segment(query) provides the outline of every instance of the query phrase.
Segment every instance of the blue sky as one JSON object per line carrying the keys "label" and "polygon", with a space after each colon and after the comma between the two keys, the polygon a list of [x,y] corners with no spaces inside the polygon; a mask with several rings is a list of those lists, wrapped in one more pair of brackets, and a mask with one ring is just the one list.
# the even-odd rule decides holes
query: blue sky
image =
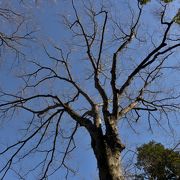
{"label": "blue sky", "polygon": [[[41,45],[44,44],[53,55],[60,55],[52,48],[50,43],[59,45],[61,47],[65,48],[67,53],[71,45],[64,45],[67,39],[70,44],[77,41],[71,41],[72,35],[62,24],[62,20],[61,15],[64,14],[73,19],[72,9],[69,8],[69,2],[67,1],[48,1],[44,2],[40,1],[36,6],[32,3],[25,7],[25,14],[30,20],[27,27],[33,26],[37,31],[35,34],[38,38],[28,44],[29,48],[24,50],[26,54],[26,58],[29,60],[34,60],[42,63],[43,65],[54,66],[54,64],[49,61]],[[132,124],[137,131],[137,134],[133,132],[127,122],[123,120],[119,125],[119,129],[122,140],[126,145],[128,149],[134,149],[141,144],[153,140],[160,142],[168,147],[173,147],[180,137],[179,131],[179,123],[173,114],[170,116],[174,130],[174,134],[171,133],[165,120],[162,119],[163,125],[165,127],[169,134],[163,130],[154,122],[152,123],[153,127],[153,133],[149,131],[147,122],[142,120],[148,118],[144,114],[138,124]],[[75,137],[77,147],[70,157],[68,157],[68,164],[75,167],[78,173],[74,176],[70,175],[69,180],[86,180],[97,179],[98,172],[95,158],[91,149],[90,139],[85,130],[80,128]],[[14,77],[25,70],[30,71],[35,67],[23,61],[14,65],[12,69],[13,58],[14,54],[8,54],[3,57],[9,59],[8,63],[5,59],[0,74],[1,75],[0,86],[1,87],[9,92],[20,89],[22,87],[23,81]],[[24,111],[18,111],[12,120],[8,119],[8,118],[1,122],[2,129],[0,132],[0,139],[2,147],[7,144],[12,144],[16,139],[20,138],[21,131],[19,130],[25,126],[22,122],[28,121],[32,116]],[[83,77],[84,69],[88,70],[88,65],[81,60],[85,57],[81,52],[73,46],[75,55],[71,58],[76,57],[72,60],[73,72],[81,83],[81,77]],[[153,12],[155,4],[145,7],[144,26],[151,31],[153,27],[158,31],[158,26],[155,22],[157,21],[157,17],[149,16],[149,10]],[[58,84],[54,81],[44,87],[42,86],[36,89],[41,92],[50,92],[54,89],[53,93],[58,93],[61,91],[66,92],[68,89],[65,84]],[[65,170],[62,169],[49,178],[55,180],[64,178]],[[163,84],[170,87],[169,80],[174,84],[178,84],[179,80],[176,73],[172,78],[168,78],[168,82]],[[92,82],[82,83],[85,89],[95,97],[95,91],[90,89]],[[180,6],[180,4],[178,1],[171,7],[169,12],[173,14]],[[124,4],[119,7],[120,11],[118,13],[125,15],[127,5]],[[139,56],[133,46],[137,46],[137,44],[132,45],[131,56]],[[9,180],[16,179],[15,175],[10,173],[5,179]],[[24,162],[21,168],[23,168],[27,165],[31,164],[32,159],[29,159]],[[27,180],[36,179],[36,172],[29,176]],[[124,66],[129,73],[129,64],[124,61]],[[84,100],[82,99],[79,108],[83,107]],[[32,157],[34,161],[38,161],[40,157]],[[107,54],[112,51],[113,47],[111,47],[107,50]],[[126,53],[122,56],[127,60],[127,55]],[[18,9],[19,5],[15,3],[14,6]],[[180,57],[176,55],[173,59],[178,59]],[[119,1],[112,2],[116,5]],[[139,50],[145,47],[139,46]],[[107,39],[111,38],[107,34]],[[27,95],[32,93],[30,90]],[[146,49],[148,52],[148,44]],[[74,124],[70,124],[72,128]],[[34,90],[33,93],[37,93]],[[41,102],[39,106],[42,106]],[[118,10],[118,5],[116,9]]]}

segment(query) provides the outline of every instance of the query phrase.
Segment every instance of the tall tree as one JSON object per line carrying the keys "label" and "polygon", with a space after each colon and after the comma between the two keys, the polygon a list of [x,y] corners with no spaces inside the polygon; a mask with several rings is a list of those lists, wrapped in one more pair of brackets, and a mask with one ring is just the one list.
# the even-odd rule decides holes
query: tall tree
{"label": "tall tree", "polygon": [[[169,13],[169,1],[152,2],[153,6],[160,9],[159,17],[147,23],[146,19],[151,16],[148,10],[148,1],[134,1],[122,4],[123,8],[127,9],[126,14],[118,14],[117,8],[121,3],[114,1],[98,1],[94,3],[90,1],[77,1],[71,0],[71,8],[69,14],[63,16],[63,21],[68,31],[63,35],[69,37],[69,43],[65,46],[62,41],[58,45],[48,40],[48,44],[44,44],[43,48],[50,61],[46,61],[44,56],[29,60],[24,62],[23,74],[19,75],[23,82],[21,86],[22,90],[14,93],[3,90],[1,90],[0,117],[3,119],[17,118],[17,111],[26,116],[25,127],[17,121],[17,125],[24,129],[24,134],[18,141],[6,147],[1,147],[1,152],[2,162],[0,171],[2,180],[10,171],[16,172],[20,178],[26,178],[32,171],[39,172],[39,179],[46,179],[62,168],[67,169],[67,174],[73,171],[66,162],[67,157],[76,147],[74,137],[77,131],[83,126],[90,137],[92,149],[96,158],[99,171],[99,178],[102,180],[120,180],[124,179],[121,165],[121,160],[120,156],[125,146],[121,141],[118,129],[118,125],[124,118],[130,125],[134,122],[138,123],[139,119],[147,114],[147,119],[150,130],[152,120],[155,120],[160,125],[160,119],[166,118],[169,121],[168,113],[174,112],[178,112],[180,105],[179,100],[180,96],[179,92],[175,92],[173,81],[170,79],[172,86],[163,86],[161,89],[155,85],[163,76],[170,72],[169,69],[178,70],[178,60],[173,56],[179,48],[180,44],[179,23],[180,15],[180,11]],[[34,166],[25,173],[18,170],[16,165],[35,155],[38,157],[32,163]],[[146,28],[147,24],[151,26]]]}

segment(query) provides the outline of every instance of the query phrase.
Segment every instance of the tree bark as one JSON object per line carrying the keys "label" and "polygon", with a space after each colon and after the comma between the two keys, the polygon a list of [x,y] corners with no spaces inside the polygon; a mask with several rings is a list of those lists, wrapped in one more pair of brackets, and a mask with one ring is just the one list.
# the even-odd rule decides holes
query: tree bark
{"label": "tree bark", "polygon": [[93,149],[95,156],[97,160],[97,164],[99,171],[99,176],[100,180],[124,180],[121,165],[120,154],[121,152],[124,148],[124,146],[119,144],[120,142],[119,138],[116,137],[118,136],[111,136],[109,139],[109,136],[105,135],[104,136],[101,130],[97,132],[96,137],[92,137],[91,135],[91,145]]}

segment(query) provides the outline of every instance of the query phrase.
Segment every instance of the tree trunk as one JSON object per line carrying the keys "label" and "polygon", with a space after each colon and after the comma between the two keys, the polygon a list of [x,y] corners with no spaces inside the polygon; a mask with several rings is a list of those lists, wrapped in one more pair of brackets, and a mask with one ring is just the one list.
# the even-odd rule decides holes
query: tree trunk
{"label": "tree trunk", "polygon": [[110,139],[105,135],[102,134],[100,130],[95,137],[91,137],[91,143],[95,156],[97,160],[97,164],[99,171],[99,176],[100,180],[122,180],[124,179],[123,176],[120,159],[120,154],[123,149],[124,149],[123,145],[119,146],[119,139],[116,137],[112,137],[111,135]]}

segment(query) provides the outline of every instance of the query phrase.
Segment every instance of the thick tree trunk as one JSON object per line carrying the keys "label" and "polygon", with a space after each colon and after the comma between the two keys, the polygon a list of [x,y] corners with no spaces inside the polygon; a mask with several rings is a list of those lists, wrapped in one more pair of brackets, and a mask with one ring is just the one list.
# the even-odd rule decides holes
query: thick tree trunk
{"label": "thick tree trunk", "polygon": [[104,136],[101,132],[96,134],[98,135],[95,137],[91,137],[92,142],[91,143],[95,156],[97,160],[97,163],[99,171],[99,176],[100,180],[121,180],[125,179],[123,177],[120,159],[120,154],[121,152],[124,148],[122,144],[119,144],[120,140],[116,137],[110,137],[110,140],[105,134]]}

